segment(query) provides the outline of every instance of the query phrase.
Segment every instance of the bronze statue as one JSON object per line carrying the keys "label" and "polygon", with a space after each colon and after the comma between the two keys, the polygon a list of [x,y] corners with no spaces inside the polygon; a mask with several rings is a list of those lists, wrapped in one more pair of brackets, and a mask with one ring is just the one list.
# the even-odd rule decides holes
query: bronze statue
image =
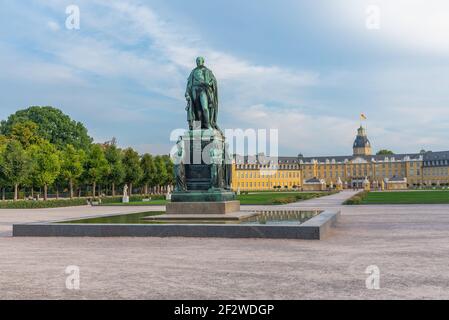
{"label": "bronze statue", "polygon": [[199,56],[196,60],[197,67],[193,69],[188,78],[185,95],[187,102],[186,110],[189,129],[183,136],[178,139],[173,157],[174,162],[175,190],[172,196],[172,202],[232,201],[236,199],[235,193],[231,191],[232,161],[223,133],[217,125],[218,107],[218,91],[217,81],[212,71],[205,67],[203,58]]}
{"label": "bronze statue", "polygon": [[186,191],[187,189],[185,173],[184,158],[185,154],[184,149],[184,142],[180,136],[176,144],[177,148],[177,150],[174,157],[174,165],[173,167],[175,179],[175,191]]}
{"label": "bronze statue", "polygon": [[229,144],[225,142],[224,155],[224,165],[223,163],[224,169],[224,188],[228,190],[231,190],[232,178],[232,158],[230,153],[229,152]]}
{"label": "bronze statue", "polygon": [[188,115],[189,127],[192,126],[193,122],[199,122],[202,129],[214,129],[219,130],[217,123],[218,107],[218,88],[216,79],[211,70],[204,66],[204,58],[199,56],[196,60],[197,66],[190,74],[187,85],[185,96],[188,103],[187,109]]}
{"label": "bronze statue", "polygon": [[213,143],[209,151],[210,158],[211,184],[211,189],[219,189],[224,187],[224,164],[223,153],[221,149],[217,144]]}

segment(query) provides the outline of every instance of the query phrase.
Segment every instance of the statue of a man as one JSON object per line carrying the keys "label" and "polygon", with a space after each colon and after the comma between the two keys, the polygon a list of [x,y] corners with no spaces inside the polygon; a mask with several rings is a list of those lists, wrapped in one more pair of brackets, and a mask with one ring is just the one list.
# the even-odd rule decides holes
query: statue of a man
{"label": "statue of a man", "polygon": [[216,79],[211,70],[210,70],[204,66],[204,58],[199,56],[196,60],[197,67],[191,72],[188,81],[185,96],[191,109],[192,110],[186,110],[192,112],[195,121],[201,122],[201,128],[206,129],[219,129],[217,125],[218,105],[218,91]]}
{"label": "statue of a man", "polygon": [[231,190],[232,178],[232,157],[229,151],[229,144],[225,142],[224,160],[225,158],[224,165],[224,181],[225,189]]}
{"label": "statue of a man", "polygon": [[211,182],[211,189],[216,189],[223,188],[224,186],[223,157],[223,152],[218,144],[213,144],[209,151],[210,158]]}
{"label": "statue of a man", "polygon": [[177,148],[176,152],[173,159],[174,164],[173,168],[175,179],[175,191],[186,191],[187,187],[186,183],[185,170],[184,161],[185,151],[184,146],[184,142],[180,136],[176,144]]}

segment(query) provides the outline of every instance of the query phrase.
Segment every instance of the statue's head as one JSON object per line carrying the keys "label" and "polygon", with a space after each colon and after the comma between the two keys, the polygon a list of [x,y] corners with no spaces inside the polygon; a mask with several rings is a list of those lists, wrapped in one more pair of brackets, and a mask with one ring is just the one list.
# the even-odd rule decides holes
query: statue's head
{"label": "statue's head", "polygon": [[205,62],[203,57],[197,57],[196,62],[197,66],[199,67],[204,65],[204,61]]}

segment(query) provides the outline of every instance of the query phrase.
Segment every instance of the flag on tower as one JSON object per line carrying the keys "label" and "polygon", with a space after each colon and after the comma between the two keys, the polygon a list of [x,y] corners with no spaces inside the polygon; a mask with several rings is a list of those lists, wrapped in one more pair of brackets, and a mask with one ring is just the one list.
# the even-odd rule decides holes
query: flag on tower
{"label": "flag on tower", "polygon": [[360,119],[362,120],[366,120],[367,118],[365,114],[363,113],[360,114]]}

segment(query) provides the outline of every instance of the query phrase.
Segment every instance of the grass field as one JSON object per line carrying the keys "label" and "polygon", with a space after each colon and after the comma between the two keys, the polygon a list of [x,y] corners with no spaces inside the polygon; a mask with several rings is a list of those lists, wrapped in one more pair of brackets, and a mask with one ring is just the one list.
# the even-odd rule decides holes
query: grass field
{"label": "grass field", "polygon": [[309,192],[311,193],[295,192],[259,192],[261,193],[256,193],[242,194],[237,197],[240,201],[242,205],[270,205],[285,204],[305,200],[322,196],[328,195],[331,193],[323,192],[317,193]]}
{"label": "grass field", "polygon": [[360,204],[449,204],[449,191],[406,191],[402,192],[398,191],[399,192],[369,192],[366,196],[362,198]]}
{"label": "grass field", "polygon": [[[242,194],[236,197],[241,203],[243,205],[273,205],[286,204],[318,197],[330,194],[326,192],[315,192],[317,193],[310,192],[306,193],[300,192],[254,192],[256,193]],[[147,202],[138,201],[134,201],[127,203],[116,202],[112,203],[108,203],[100,204],[100,206],[142,206],[161,205],[165,205],[168,201],[160,199],[162,200],[154,200]]]}

